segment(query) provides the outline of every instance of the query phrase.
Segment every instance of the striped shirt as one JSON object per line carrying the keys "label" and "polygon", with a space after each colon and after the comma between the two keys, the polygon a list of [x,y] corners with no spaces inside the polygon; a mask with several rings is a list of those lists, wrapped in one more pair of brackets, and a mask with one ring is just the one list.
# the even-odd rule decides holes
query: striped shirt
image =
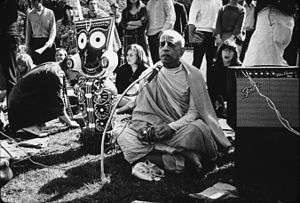
{"label": "striped shirt", "polygon": [[26,44],[28,45],[30,39],[33,38],[49,38],[48,42],[52,44],[54,42],[56,34],[56,26],[55,17],[53,11],[43,6],[41,12],[39,12],[35,9],[30,10],[27,15],[27,20],[26,25],[27,23],[26,29],[27,27],[26,34]]}

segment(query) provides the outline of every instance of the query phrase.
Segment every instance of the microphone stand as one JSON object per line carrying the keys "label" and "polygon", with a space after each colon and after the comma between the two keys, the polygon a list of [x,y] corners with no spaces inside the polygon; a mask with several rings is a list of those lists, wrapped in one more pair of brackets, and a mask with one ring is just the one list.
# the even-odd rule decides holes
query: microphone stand
{"label": "microphone stand", "polygon": [[[101,140],[101,148],[100,161],[101,167],[100,165],[101,175],[101,181],[104,183],[110,182],[110,181],[109,177],[106,177],[104,170],[104,146],[105,136],[110,123],[114,114],[116,110],[118,105],[127,92],[132,88],[135,84],[144,79],[151,74],[155,70],[153,67],[153,70],[143,76],[144,77],[139,78],[129,85],[124,91],[119,98],[116,103],[113,107],[111,113],[107,122],[104,129]],[[144,83],[143,87],[149,83],[150,82],[146,80],[145,85]]]}

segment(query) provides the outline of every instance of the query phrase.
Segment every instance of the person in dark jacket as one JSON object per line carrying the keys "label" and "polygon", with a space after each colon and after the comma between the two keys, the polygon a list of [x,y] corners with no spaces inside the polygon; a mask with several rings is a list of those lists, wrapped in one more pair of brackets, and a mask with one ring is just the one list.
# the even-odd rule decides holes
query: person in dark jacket
{"label": "person in dark jacket", "polygon": [[17,0],[0,0],[0,45],[1,43],[0,52],[0,102],[4,100],[4,99],[9,93],[12,88],[16,82],[17,78],[16,77],[16,62],[17,40],[17,20],[18,16],[17,5]]}
{"label": "person in dark jacket", "polygon": [[184,36],[185,35],[185,31],[187,27],[187,12],[184,5],[174,0],[174,7],[176,16],[176,20],[174,26],[174,30],[175,30]]}
{"label": "person in dark jacket", "polygon": [[59,117],[61,121],[72,127],[80,127],[75,121],[71,120],[67,112],[66,78],[65,73],[67,70],[66,60],[60,63],[56,62],[49,62],[38,65],[19,80],[13,88],[8,98],[8,117],[10,128],[13,133],[23,128],[36,128],[46,122]]}

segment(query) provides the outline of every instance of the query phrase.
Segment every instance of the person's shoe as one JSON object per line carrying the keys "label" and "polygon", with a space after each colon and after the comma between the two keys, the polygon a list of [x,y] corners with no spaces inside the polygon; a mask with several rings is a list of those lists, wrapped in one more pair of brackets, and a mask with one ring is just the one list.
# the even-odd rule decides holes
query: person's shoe
{"label": "person's shoe", "polygon": [[138,162],[132,169],[132,175],[133,175],[143,180],[151,181],[155,180],[156,181],[162,180],[160,179],[165,176],[164,171],[154,164],[147,160],[144,162]]}
{"label": "person's shoe", "polygon": [[142,162],[138,162],[132,169],[132,175],[133,175],[139,178],[140,179],[150,181],[154,180],[152,178],[151,172],[150,174],[150,169],[148,168],[146,163]]}

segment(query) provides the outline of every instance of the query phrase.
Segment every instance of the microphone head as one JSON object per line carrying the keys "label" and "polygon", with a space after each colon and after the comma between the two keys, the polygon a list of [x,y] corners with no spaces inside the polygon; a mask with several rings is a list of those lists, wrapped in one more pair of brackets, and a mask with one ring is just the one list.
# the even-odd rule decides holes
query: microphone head
{"label": "microphone head", "polygon": [[162,61],[157,62],[157,63],[152,66],[154,66],[153,69],[155,69],[159,71],[163,66],[164,65],[160,62]]}
{"label": "microphone head", "polygon": [[158,64],[155,64],[150,75],[147,79],[148,84],[150,82],[151,82],[152,79],[156,76],[163,66],[161,64],[157,63]]}

